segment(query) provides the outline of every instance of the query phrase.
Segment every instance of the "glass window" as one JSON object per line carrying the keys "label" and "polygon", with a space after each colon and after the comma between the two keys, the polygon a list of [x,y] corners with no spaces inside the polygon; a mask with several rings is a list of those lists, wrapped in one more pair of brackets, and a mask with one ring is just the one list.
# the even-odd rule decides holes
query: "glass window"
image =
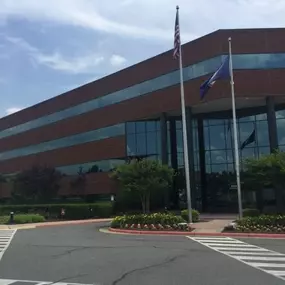
{"label": "glass window", "polygon": [[276,119],[285,119],[285,110],[280,110],[276,112]]}
{"label": "glass window", "polygon": [[205,150],[209,150],[210,148],[210,142],[209,129],[208,127],[204,127],[204,144]]}
{"label": "glass window", "polygon": [[131,156],[136,154],[136,138],[135,134],[128,134],[127,137],[127,155]]}
{"label": "glass window", "polygon": [[136,133],[145,133],[146,131],[146,122],[136,122]]}
{"label": "glass window", "polygon": [[212,171],[211,165],[206,165],[206,173],[211,173]]}
{"label": "glass window", "polygon": [[205,160],[206,164],[211,164],[211,155],[210,151],[205,151]]}
{"label": "glass window", "polygon": [[182,130],[177,130],[176,133],[177,152],[183,152],[183,137]]}
{"label": "glass window", "polygon": [[208,119],[208,123],[210,126],[217,125],[224,125],[224,121],[226,120],[222,119],[210,119],[209,121]]}
{"label": "glass window", "polygon": [[124,164],[126,160],[122,159],[109,159],[111,160],[106,160],[91,162],[80,164],[70,165],[58,167],[56,167],[56,169],[67,175],[77,175],[81,170],[84,174],[85,173],[108,172],[120,165]]}
{"label": "glass window", "polygon": [[212,164],[212,172],[219,173],[226,171],[228,171],[227,164]]}
{"label": "glass window", "polygon": [[267,121],[257,121],[256,124],[257,133],[256,131],[257,138],[257,142],[259,147],[265,146],[269,146],[269,140],[268,125]]}
{"label": "glass window", "polygon": [[146,147],[146,135],[145,133],[141,133],[136,135],[136,144],[137,148],[136,148],[138,156],[139,155],[145,155],[147,154]]}
{"label": "glass window", "polygon": [[252,147],[250,148],[244,148],[244,149],[240,151],[240,155],[242,160],[249,158],[257,157],[256,152],[256,148]]}
{"label": "glass window", "polygon": [[259,152],[259,156],[266,155],[270,153],[270,147],[260,147],[258,148]]}
{"label": "glass window", "polygon": [[156,134],[157,136],[157,141],[156,139],[157,143],[157,152],[160,156],[161,152],[161,134],[159,130]]}
{"label": "glass window", "polygon": [[155,154],[159,153],[157,151],[157,137],[156,132],[151,132],[147,133],[147,152],[148,156],[150,154]]}
{"label": "glass window", "polygon": [[255,121],[255,116],[248,116],[246,117],[242,117],[237,120],[241,123],[247,122],[251,122]]}
{"label": "glass window", "polygon": [[182,129],[182,124],[181,120],[176,120],[176,130],[181,129]]}
{"label": "glass window", "polygon": [[227,163],[227,154],[226,150],[214,150],[216,151],[211,151],[211,162],[214,163]]}
{"label": "glass window", "polygon": [[256,116],[256,120],[259,121],[263,120],[267,120],[267,114],[265,113],[257,115]]}
{"label": "glass window", "polygon": [[279,145],[285,145],[285,119],[279,119],[276,121],[277,123],[278,139]]}
{"label": "glass window", "polygon": [[177,158],[178,168],[180,168],[184,166],[184,153],[177,153]]}
{"label": "glass window", "polygon": [[135,123],[136,122],[127,122],[126,125],[127,132],[128,134],[131,133],[135,133],[136,132]]}
{"label": "glass window", "polygon": [[[255,128],[255,123],[240,123],[239,126],[239,142],[240,147],[249,137],[252,133]],[[254,146],[257,143],[255,142],[254,142],[245,147],[245,148]]]}
{"label": "glass window", "polygon": [[194,151],[198,151],[199,149],[199,141],[198,134],[198,130],[199,129],[195,128],[193,130],[193,143]]}
{"label": "glass window", "polygon": [[157,129],[157,122],[155,121],[147,121],[146,125],[147,123],[147,132],[149,132],[156,131]]}
{"label": "glass window", "polygon": [[210,136],[210,142],[211,146],[209,147],[213,150],[218,149],[225,149],[226,147],[226,140],[225,129],[224,125],[214,125],[210,127],[209,126]]}

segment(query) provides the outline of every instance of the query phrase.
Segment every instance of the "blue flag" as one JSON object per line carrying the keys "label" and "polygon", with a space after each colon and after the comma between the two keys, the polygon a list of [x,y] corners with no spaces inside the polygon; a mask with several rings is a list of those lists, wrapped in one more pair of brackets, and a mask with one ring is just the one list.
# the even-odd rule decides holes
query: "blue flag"
{"label": "blue flag", "polygon": [[255,129],[254,129],[250,136],[243,142],[241,146],[241,150],[242,150],[248,145],[254,142],[255,142],[256,138]]}
{"label": "blue flag", "polygon": [[206,81],[200,86],[200,96],[202,100],[206,94],[209,90],[215,83],[218,80],[222,79],[226,79],[230,78],[229,58],[229,57],[228,55],[215,73]]}

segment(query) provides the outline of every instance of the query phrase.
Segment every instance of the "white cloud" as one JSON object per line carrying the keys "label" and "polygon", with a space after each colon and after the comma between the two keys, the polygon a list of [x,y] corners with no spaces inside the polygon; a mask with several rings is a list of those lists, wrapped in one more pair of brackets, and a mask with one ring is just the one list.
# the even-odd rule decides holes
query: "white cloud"
{"label": "white cloud", "polygon": [[73,74],[88,73],[92,73],[96,67],[104,61],[104,57],[95,53],[90,54],[86,55],[81,55],[77,56],[67,57],[58,52],[55,52],[50,54],[46,54],[42,52],[37,48],[33,46],[23,39],[14,37],[6,37],[7,41],[13,44],[18,48],[27,52],[34,61],[38,64],[44,65],[52,69],[61,71]]}
{"label": "white cloud", "polygon": [[182,39],[188,40],[201,35],[220,28],[265,27],[284,26],[285,22],[284,14],[285,10],[285,0],[215,0],[217,1],[203,0],[198,1],[194,0],[144,0],[128,1],[108,0],[108,6],[104,1],[84,0],[51,0],[47,1],[29,0],[1,0],[0,20],[7,20],[13,17],[25,18],[30,21],[39,22],[43,21],[56,24],[75,26],[98,31],[105,33],[113,34],[135,38],[148,38],[154,40],[172,40],[173,36],[173,29],[175,13],[175,5],[180,4],[181,27]]}
{"label": "white cloud", "polygon": [[35,58],[38,63],[41,64],[45,65],[55,70],[57,70],[75,74],[84,73],[88,73],[92,72],[93,69],[94,72],[94,68],[104,61],[104,57],[103,56],[99,56],[95,54],[93,55],[82,56],[73,58],[65,58],[59,53],[58,52],[48,55],[47,55],[40,53],[35,54]]}
{"label": "white cloud", "polygon": [[5,110],[5,114],[8,115],[15,113],[25,108],[21,107],[11,107]]}
{"label": "white cloud", "polygon": [[115,54],[111,56],[110,61],[110,62],[112,66],[117,66],[115,67],[120,66],[127,62],[126,58],[123,57],[119,55],[115,55]]}

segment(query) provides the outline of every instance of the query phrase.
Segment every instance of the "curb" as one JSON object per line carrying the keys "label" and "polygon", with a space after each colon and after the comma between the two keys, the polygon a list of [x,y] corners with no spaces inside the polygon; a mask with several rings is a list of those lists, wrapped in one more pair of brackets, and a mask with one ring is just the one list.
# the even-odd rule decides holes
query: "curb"
{"label": "curb", "polygon": [[64,225],[71,225],[88,224],[93,223],[108,222],[112,220],[112,219],[94,219],[90,220],[81,220],[71,221],[53,222],[48,222],[40,224],[35,224],[35,226],[36,228],[41,227],[61,226]]}
{"label": "curb", "polygon": [[209,233],[205,232],[199,233],[199,232],[173,231],[149,231],[129,230],[119,229],[109,228],[109,231],[115,233],[119,233],[139,235],[173,235],[198,236],[214,236],[219,237],[217,236],[228,237],[238,237],[259,238],[270,238],[285,239],[285,234],[277,234],[247,233]]}

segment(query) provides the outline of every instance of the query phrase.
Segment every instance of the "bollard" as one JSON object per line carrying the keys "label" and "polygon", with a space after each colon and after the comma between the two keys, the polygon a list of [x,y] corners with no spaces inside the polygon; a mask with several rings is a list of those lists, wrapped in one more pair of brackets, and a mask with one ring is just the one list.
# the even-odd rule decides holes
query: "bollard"
{"label": "bollard", "polygon": [[10,212],[10,224],[13,224],[14,222],[14,212]]}

